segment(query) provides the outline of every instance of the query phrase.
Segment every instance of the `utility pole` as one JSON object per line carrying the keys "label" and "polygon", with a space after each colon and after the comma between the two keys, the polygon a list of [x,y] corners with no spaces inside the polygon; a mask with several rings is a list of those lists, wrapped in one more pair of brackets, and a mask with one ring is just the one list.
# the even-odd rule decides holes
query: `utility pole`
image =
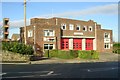
{"label": "utility pole", "polygon": [[36,55],[36,38],[35,35],[36,37],[35,31],[36,31],[35,27],[37,26],[34,26],[34,51]]}
{"label": "utility pole", "polygon": [[26,0],[24,0],[24,35],[25,45],[27,43],[26,40],[27,36],[27,32],[26,23]]}

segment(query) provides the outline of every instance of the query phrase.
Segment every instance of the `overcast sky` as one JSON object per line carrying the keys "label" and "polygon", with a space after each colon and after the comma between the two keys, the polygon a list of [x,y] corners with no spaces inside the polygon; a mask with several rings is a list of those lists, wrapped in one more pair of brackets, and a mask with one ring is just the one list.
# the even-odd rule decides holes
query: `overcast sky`
{"label": "overcast sky", "polygon": [[[27,25],[29,25],[29,22],[31,18],[36,17],[43,17],[47,18],[54,17],[61,17],[75,19],[79,20],[83,20],[87,21],[91,19],[98,23],[99,24],[101,24],[102,28],[105,29],[112,29],[113,31],[113,39],[114,41],[118,41],[118,3],[116,2],[31,2],[32,0],[27,2]],[[11,39],[11,35],[14,33],[19,33],[19,27],[23,26],[24,25],[23,18],[24,18],[23,13],[23,2],[2,2],[2,18],[0,19],[1,22],[3,17],[4,18],[5,17],[10,18],[10,28],[11,26],[10,32],[10,36],[9,36]],[[0,25],[2,25],[2,21],[1,23],[0,21]]]}

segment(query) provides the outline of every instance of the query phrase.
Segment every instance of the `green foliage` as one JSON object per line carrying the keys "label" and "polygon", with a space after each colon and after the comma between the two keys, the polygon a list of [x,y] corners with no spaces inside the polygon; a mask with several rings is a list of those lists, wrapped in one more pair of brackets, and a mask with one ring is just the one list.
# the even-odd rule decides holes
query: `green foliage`
{"label": "green foliage", "polygon": [[115,53],[120,54],[120,43],[114,43],[113,46],[113,53]]}
{"label": "green foliage", "polygon": [[88,59],[99,59],[99,55],[98,52],[94,51],[95,50],[87,51],[82,51],[78,50],[78,56],[79,58]]}
{"label": "green foliage", "polygon": [[120,43],[114,43],[113,46],[113,48],[120,48]]}
{"label": "green foliage", "polygon": [[[71,59],[79,57],[79,58],[90,59],[98,59],[99,57],[98,53],[97,52],[93,50],[89,51],[83,51],[77,50],[79,51],[75,50],[66,51],[62,50],[49,50],[49,57],[52,58],[50,57],[55,57],[65,59]],[[48,49],[47,51],[46,49],[45,54],[45,55],[43,56],[48,57]]]}
{"label": "green foliage", "polygon": [[2,42],[2,50],[9,51],[16,53],[19,53],[24,55],[28,54],[26,55],[32,55],[34,51],[32,47],[33,46],[22,44],[23,43],[13,42]]}
{"label": "green foliage", "polygon": [[[49,50],[49,57],[52,58],[50,57],[55,57],[65,59],[71,59],[76,57],[76,53],[75,55],[73,50],[68,51],[58,50]],[[45,54],[45,55],[43,56],[48,57],[48,49],[47,51],[46,49]]]}

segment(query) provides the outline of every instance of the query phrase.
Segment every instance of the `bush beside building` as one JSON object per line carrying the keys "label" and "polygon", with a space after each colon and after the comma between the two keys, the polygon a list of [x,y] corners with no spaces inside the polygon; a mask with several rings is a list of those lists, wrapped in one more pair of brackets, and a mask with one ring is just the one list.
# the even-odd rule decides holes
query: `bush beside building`
{"label": "bush beside building", "polygon": [[120,43],[114,43],[113,46],[113,53],[117,53],[120,54]]}
{"label": "bush beside building", "polygon": [[50,51],[46,50],[44,56],[47,57],[49,56],[49,58],[58,57],[56,58],[69,59],[77,58],[90,59],[99,59],[99,53],[98,52],[93,50],[87,51],[73,50],[68,51],[62,50],[48,50]]}
{"label": "bush beside building", "polygon": [[8,51],[21,54],[24,55],[33,55],[34,51],[32,47],[33,46],[22,44],[23,43],[13,42],[2,42],[2,50],[7,51]]}

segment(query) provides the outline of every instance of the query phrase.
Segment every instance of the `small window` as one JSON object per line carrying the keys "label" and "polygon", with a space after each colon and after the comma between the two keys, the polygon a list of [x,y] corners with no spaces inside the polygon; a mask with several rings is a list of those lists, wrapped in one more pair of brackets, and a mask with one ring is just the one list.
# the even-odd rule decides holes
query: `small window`
{"label": "small window", "polygon": [[53,44],[44,44],[44,49],[51,49],[49,50],[53,49]]}
{"label": "small window", "polygon": [[61,24],[61,28],[62,30],[66,30],[66,24]]}
{"label": "small window", "polygon": [[93,32],[92,31],[92,26],[89,26],[89,31]]}
{"label": "small window", "polygon": [[83,31],[87,31],[87,26],[84,26],[83,29]]}
{"label": "small window", "polygon": [[44,30],[44,36],[54,36],[55,32],[54,34],[54,30]]}
{"label": "small window", "polygon": [[110,43],[105,43],[104,46],[105,49],[110,49]]}
{"label": "small window", "polygon": [[48,49],[48,44],[44,44],[44,49]]}
{"label": "small window", "polygon": [[76,30],[80,30],[80,26],[78,25],[77,24]]}
{"label": "small window", "polygon": [[104,33],[104,38],[110,38],[110,34],[108,33]]}
{"label": "small window", "polygon": [[74,25],[72,24],[69,25],[69,30],[74,30]]}
{"label": "small window", "polygon": [[32,30],[28,30],[28,37],[32,37],[33,35],[33,31]]}

